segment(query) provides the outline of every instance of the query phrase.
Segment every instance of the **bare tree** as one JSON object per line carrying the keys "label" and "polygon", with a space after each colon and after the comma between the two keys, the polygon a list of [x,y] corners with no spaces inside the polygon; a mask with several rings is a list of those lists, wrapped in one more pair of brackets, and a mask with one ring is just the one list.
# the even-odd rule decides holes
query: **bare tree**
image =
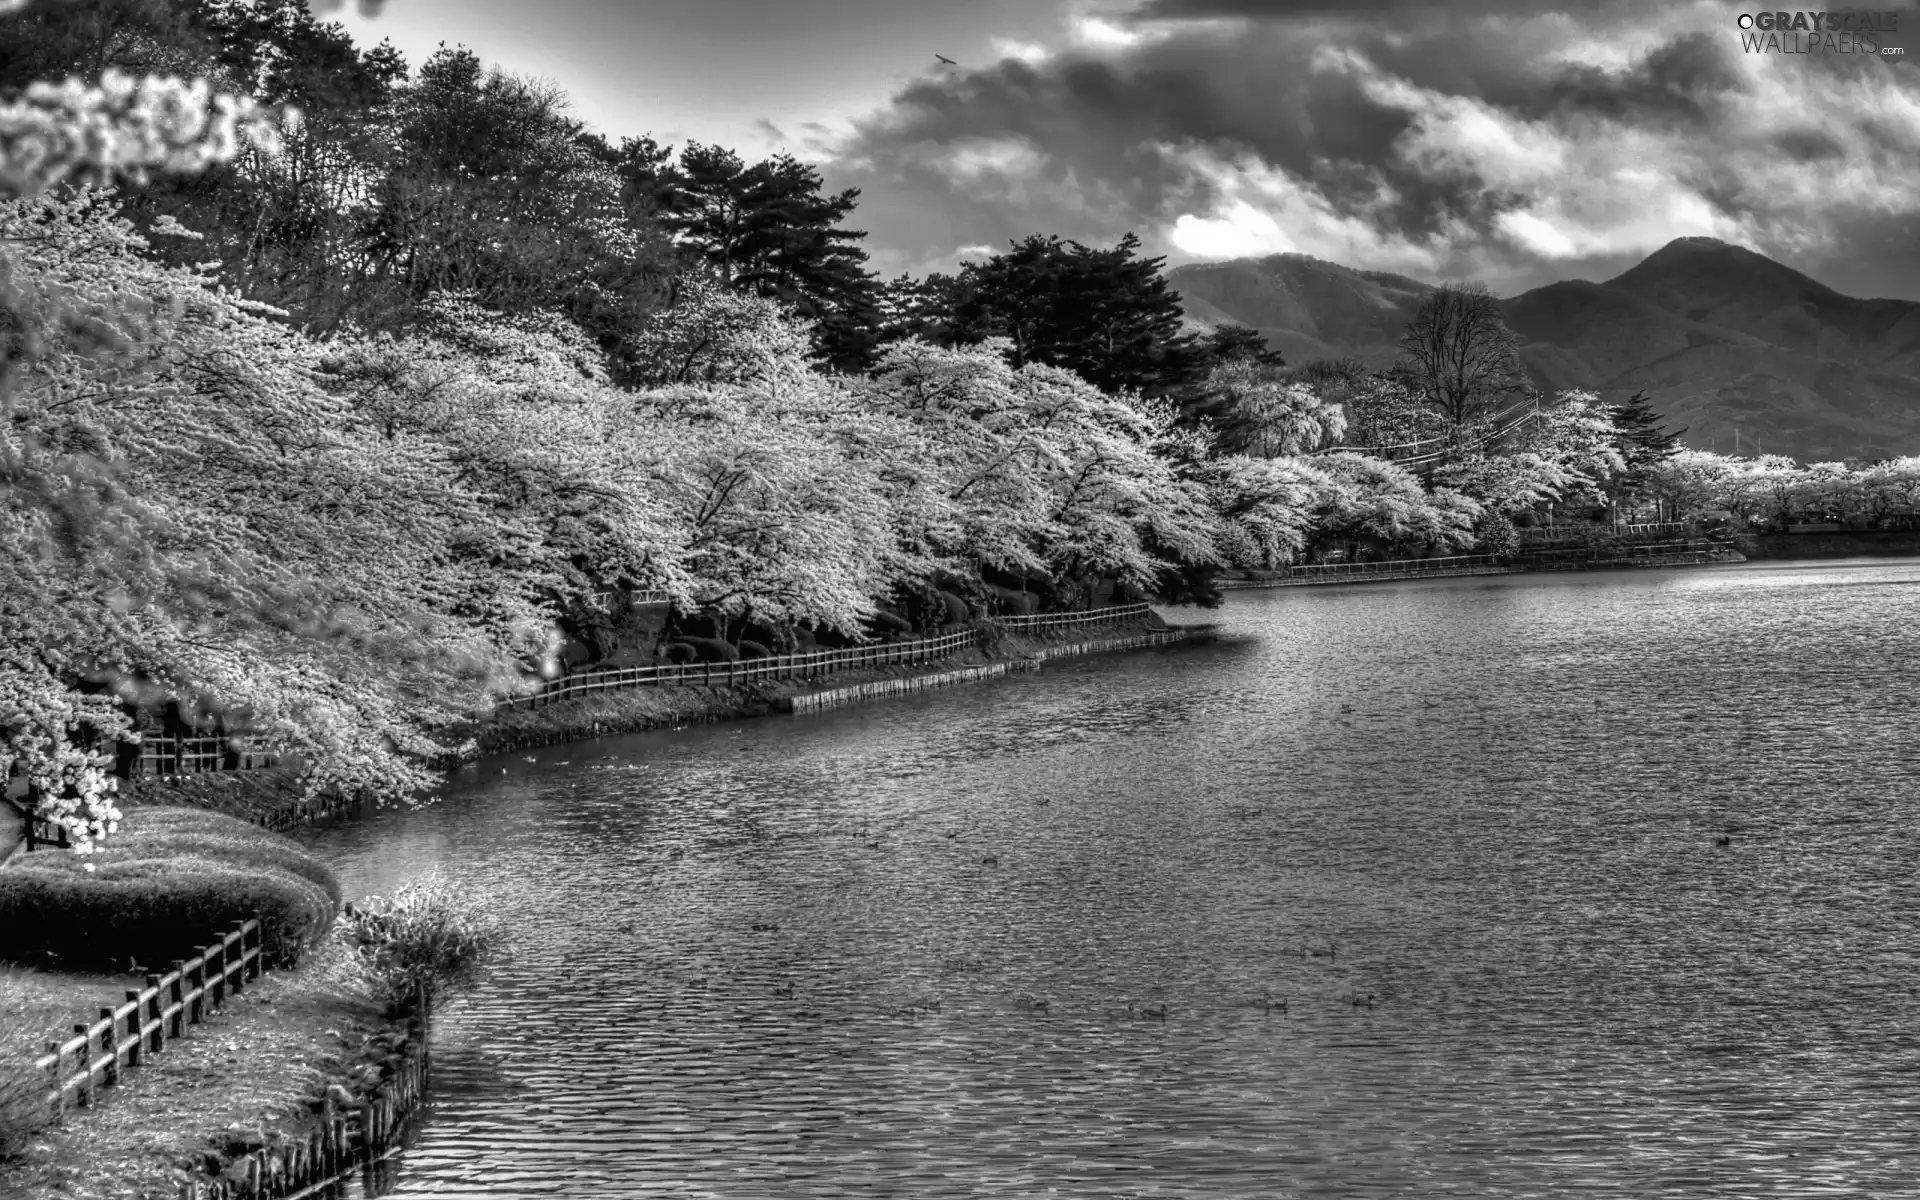
{"label": "bare tree", "polygon": [[1447,283],[1429,295],[1417,311],[1400,340],[1401,368],[1406,378],[1433,409],[1445,417],[1455,436],[1476,421],[1526,393],[1527,377],[1518,355],[1518,339],[1504,322],[1498,299],[1481,283]]}

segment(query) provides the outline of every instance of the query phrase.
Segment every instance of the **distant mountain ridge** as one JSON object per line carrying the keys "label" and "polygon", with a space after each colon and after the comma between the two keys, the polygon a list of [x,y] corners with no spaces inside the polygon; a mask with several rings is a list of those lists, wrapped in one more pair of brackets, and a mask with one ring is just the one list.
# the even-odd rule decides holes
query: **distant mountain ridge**
{"label": "distant mountain ridge", "polygon": [[[1790,454],[1804,461],[1920,454],[1920,302],[1848,297],[1760,254],[1709,238],[1687,237],[1672,242],[1603,284],[1568,279],[1503,300],[1508,322],[1521,339],[1523,359],[1539,384],[1549,389],[1588,388],[1612,402],[1644,388],[1673,426],[1686,426],[1685,443],[1701,448]],[[1401,330],[1432,285],[1389,273],[1357,270],[1298,253],[1178,267],[1167,275],[1190,319],[1207,327],[1231,321],[1253,327],[1294,364],[1321,357],[1354,357],[1378,367],[1394,361]]]}

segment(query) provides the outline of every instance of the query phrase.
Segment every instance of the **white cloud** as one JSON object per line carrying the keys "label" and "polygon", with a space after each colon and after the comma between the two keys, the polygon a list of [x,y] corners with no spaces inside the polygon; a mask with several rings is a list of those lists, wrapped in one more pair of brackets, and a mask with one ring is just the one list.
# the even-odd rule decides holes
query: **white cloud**
{"label": "white cloud", "polygon": [[996,37],[989,40],[991,47],[1002,59],[1011,59],[1033,64],[1046,62],[1053,57],[1053,51],[1038,43]]}
{"label": "white cloud", "polygon": [[1026,140],[1019,138],[983,138],[960,139],[945,148],[944,168],[946,172],[963,180],[974,181],[988,175],[1011,176],[1027,176],[1038,170],[1046,161],[1045,155]]}
{"label": "white cloud", "polygon": [[1088,16],[1071,21],[1069,28],[1075,40],[1089,46],[1104,48],[1125,48],[1134,46],[1146,39],[1146,35],[1140,32],[1124,29],[1100,17]]}
{"label": "white cloud", "polygon": [[1367,214],[1393,201],[1392,193],[1381,182],[1372,203],[1344,213],[1310,182],[1249,157],[1226,158],[1203,146],[1155,148],[1212,186],[1221,198],[1209,213],[1180,213],[1167,234],[1173,246],[1188,256],[1215,258],[1297,252],[1358,267],[1405,272],[1430,272],[1442,265],[1446,240],[1425,244],[1381,233]]}

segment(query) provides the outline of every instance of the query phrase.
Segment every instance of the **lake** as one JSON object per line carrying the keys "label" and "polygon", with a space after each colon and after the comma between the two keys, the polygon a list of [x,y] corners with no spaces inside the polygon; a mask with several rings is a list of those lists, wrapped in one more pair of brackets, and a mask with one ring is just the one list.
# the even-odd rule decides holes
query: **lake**
{"label": "lake", "polygon": [[1216,613],[1169,609],[1172,619],[1222,621],[1217,644],[1052,661],[1041,671],[840,711],[577,743],[469,767],[441,803],[315,834],[354,894],[385,891],[434,866],[489,892],[516,923],[514,959],[436,1017],[434,1097],[399,1168],[394,1196],[1390,1197],[1911,1195],[1920,1160],[1920,560],[1850,560],[1240,591]]}

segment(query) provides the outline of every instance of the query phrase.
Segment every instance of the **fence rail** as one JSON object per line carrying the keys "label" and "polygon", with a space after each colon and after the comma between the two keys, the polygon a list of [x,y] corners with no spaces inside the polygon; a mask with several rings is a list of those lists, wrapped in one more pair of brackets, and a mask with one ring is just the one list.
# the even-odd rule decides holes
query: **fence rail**
{"label": "fence rail", "polygon": [[1697,533],[1697,528],[1689,522],[1664,522],[1609,526],[1582,526],[1569,533],[1554,529],[1529,528],[1516,531],[1523,546],[1584,545],[1588,538],[1598,537],[1602,543],[1622,541],[1650,541],[1692,536]]}
{"label": "fence rail", "polygon": [[[656,665],[587,672],[553,680],[531,695],[508,699],[502,707],[542,707],[580,694],[648,686],[727,686],[752,680],[799,679],[842,670],[917,663],[944,658],[977,644],[979,636],[974,629],[896,643],[720,662]],[[1151,604],[1137,603],[1071,613],[1022,615],[994,618],[1004,629],[1026,631],[1121,622],[1149,615]]]}
{"label": "fence rail", "polygon": [[994,618],[998,624],[1009,630],[1026,630],[1046,628],[1068,628],[1078,626],[1114,623],[1143,617],[1151,613],[1151,604],[1144,602],[1092,609],[1076,613],[1016,615]]}
{"label": "fence rail", "polygon": [[1470,567],[1503,565],[1497,555],[1465,555],[1363,562],[1308,564],[1290,566],[1275,574],[1281,578],[1345,577],[1416,571],[1447,571]]}
{"label": "fence rail", "polygon": [[119,1083],[124,1070],[139,1066],[148,1054],[161,1052],[168,1041],[183,1036],[187,1025],[197,1024],[261,973],[261,931],[258,919],[249,919],[192,958],[175,962],[172,970],[163,975],[147,974],[144,989],[127,991],[124,1003],[116,1008],[103,1007],[92,1024],[75,1024],[73,1038],[48,1044],[49,1053],[35,1064],[51,1079],[48,1103],[56,1113],[90,1105],[101,1089]]}

